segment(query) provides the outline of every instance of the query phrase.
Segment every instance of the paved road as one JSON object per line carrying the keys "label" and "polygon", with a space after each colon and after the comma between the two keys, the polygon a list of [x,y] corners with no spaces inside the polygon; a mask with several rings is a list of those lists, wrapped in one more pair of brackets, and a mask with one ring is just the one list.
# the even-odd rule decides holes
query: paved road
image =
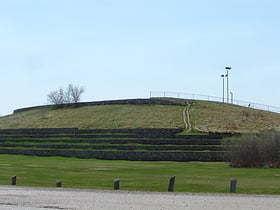
{"label": "paved road", "polygon": [[230,209],[239,210],[247,209],[260,210],[280,210],[280,196],[255,196],[235,195],[197,194],[165,193],[155,193],[116,191],[107,191],[85,190],[54,188],[38,188],[22,187],[0,186],[0,210],[59,210],[63,209],[72,210],[90,210],[94,209],[99,210],[128,210],[185,210],[217,210],[221,209],[232,210]]}

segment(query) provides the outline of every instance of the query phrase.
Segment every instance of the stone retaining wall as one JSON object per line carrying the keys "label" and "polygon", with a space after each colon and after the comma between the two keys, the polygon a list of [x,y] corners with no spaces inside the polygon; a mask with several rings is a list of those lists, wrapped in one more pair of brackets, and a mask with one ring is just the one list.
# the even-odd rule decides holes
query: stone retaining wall
{"label": "stone retaining wall", "polygon": [[68,157],[89,158],[93,158],[109,160],[130,160],[153,161],[203,161],[207,162],[224,161],[224,152],[144,152],[122,151],[99,151],[81,150],[83,151],[75,150],[34,150],[12,149],[0,149],[0,154],[16,154],[38,156],[59,156]]}
{"label": "stone retaining wall", "polygon": [[[116,129],[80,130],[76,128],[50,128],[46,129],[8,129],[0,130],[0,141],[1,145],[0,154],[17,154],[39,156],[61,156],[68,157],[91,158],[118,160],[145,160],[168,161],[224,161],[224,154],[222,146],[225,140],[221,140],[225,134],[193,135],[174,135],[182,130],[178,128],[170,129]],[[87,147],[79,147],[80,143],[97,144],[101,143],[99,148],[90,145]],[[66,145],[56,144],[55,138]],[[41,148],[39,145],[43,143]],[[36,147],[31,145],[36,144]],[[25,144],[20,142],[27,142]]]}
{"label": "stone retaining wall", "polygon": [[0,129],[0,134],[14,134],[12,135],[21,134],[62,134],[60,133],[69,134],[75,134],[79,132],[79,129],[77,128],[48,128],[34,129],[30,128],[32,129],[26,128],[28,129]]}
{"label": "stone retaining wall", "polygon": [[160,128],[134,129],[91,129],[81,130],[77,128],[42,128],[40,129],[26,128],[24,129],[0,129],[0,134],[15,134],[13,135],[20,134],[97,134],[108,133],[112,134],[117,133],[135,134],[152,135],[168,135],[168,134],[172,135],[183,131],[183,129],[179,128]]}
{"label": "stone retaining wall", "polygon": [[135,150],[158,151],[163,151],[167,150],[172,151],[170,150],[177,151],[175,150],[184,151],[206,151],[204,150],[213,151],[218,151],[223,150],[226,148],[220,145],[149,145],[139,145],[135,146],[131,145],[104,145],[100,144],[96,145],[92,145],[72,144],[73,143],[67,144],[52,144],[48,142],[47,144],[41,144],[35,143],[31,144],[11,143],[1,143],[1,140],[0,142],[2,147],[17,148],[28,148],[32,147],[33,149],[37,148],[38,149],[60,149],[64,150],[73,149],[79,149],[90,150],[88,149],[97,150],[120,150],[131,151]]}
{"label": "stone retaining wall", "polygon": [[[214,139],[200,138],[202,139],[184,139],[183,137],[178,139],[176,138],[165,138],[167,139],[151,138],[140,137],[132,138],[122,138],[118,139],[118,137],[114,138],[107,139],[91,138],[83,138],[79,136],[64,140],[63,139],[59,140],[60,142],[69,143],[73,143],[77,144],[82,143],[97,144],[101,143],[120,144],[128,144],[132,143],[137,144],[141,144],[146,145],[144,144],[153,145],[220,145],[222,141],[226,143],[226,140]],[[28,140],[24,138],[16,138],[8,136],[4,137],[0,136],[0,142],[5,142],[10,139],[13,138],[13,143],[17,143],[29,141],[27,142],[32,143],[45,143],[43,142],[49,143],[51,142],[55,143],[55,141],[52,141],[52,137],[42,138],[40,135],[39,137],[31,136],[32,138],[28,139]]]}

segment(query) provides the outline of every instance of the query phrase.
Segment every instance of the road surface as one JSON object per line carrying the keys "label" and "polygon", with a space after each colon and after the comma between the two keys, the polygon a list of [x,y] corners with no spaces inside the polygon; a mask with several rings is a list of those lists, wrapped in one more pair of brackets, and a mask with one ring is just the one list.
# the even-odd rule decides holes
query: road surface
{"label": "road surface", "polygon": [[83,210],[128,210],[206,210],[220,210],[218,209],[235,210],[280,210],[280,196],[257,196],[251,195],[225,194],[200,194],[178,193],[163,193],[141,192],[115,191],[84,190],[76,189],[52,188],[36,188],[26,187],[0,186],[0,209],[3,210]]}

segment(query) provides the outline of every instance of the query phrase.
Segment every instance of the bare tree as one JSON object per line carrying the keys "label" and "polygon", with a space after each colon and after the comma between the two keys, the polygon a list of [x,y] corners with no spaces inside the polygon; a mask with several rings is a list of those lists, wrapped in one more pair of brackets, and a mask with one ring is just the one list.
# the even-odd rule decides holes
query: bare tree
{"label": "bare tree", "polygon": [[57,105],[59,104],[63,104],[64,102],[64,93],[63,89],[59,89],[58,91],[51,91],[48,95],[48,100],[49,102]]}
{"label": "bare tree", "polygon": [[81,94],[86,90],[82,87],[78,86],[74,86],[73,84],[69,84],[66,90],[60,89],[56,91],[51,91],[48,95],[48,100],[49,102],[57,105],[61,104],[70,103],[78,103],[80,100]]}
{"label": "bare tree", "polygon": [[78,103],[80,100],[81,95],[85,90],[84,88],[79,86],[75,86],[71,84],[69,84],[66,92],[68,94],[66,94],[69,98],[72,104],[73,103]]}

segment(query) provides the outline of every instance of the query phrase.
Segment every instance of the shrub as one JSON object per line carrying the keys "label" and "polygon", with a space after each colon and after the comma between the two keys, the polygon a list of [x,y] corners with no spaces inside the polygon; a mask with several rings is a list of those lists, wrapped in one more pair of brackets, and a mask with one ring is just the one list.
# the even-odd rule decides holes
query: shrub
{"label": "shrub", "polygon": [[254,134],[246,135],[242,136],[240,140],[233,141],[228,148],[230,150],[227,156],[229,163],[230,167],[275,167],[280,168],[280,133],[265,133],[263,134]]}

